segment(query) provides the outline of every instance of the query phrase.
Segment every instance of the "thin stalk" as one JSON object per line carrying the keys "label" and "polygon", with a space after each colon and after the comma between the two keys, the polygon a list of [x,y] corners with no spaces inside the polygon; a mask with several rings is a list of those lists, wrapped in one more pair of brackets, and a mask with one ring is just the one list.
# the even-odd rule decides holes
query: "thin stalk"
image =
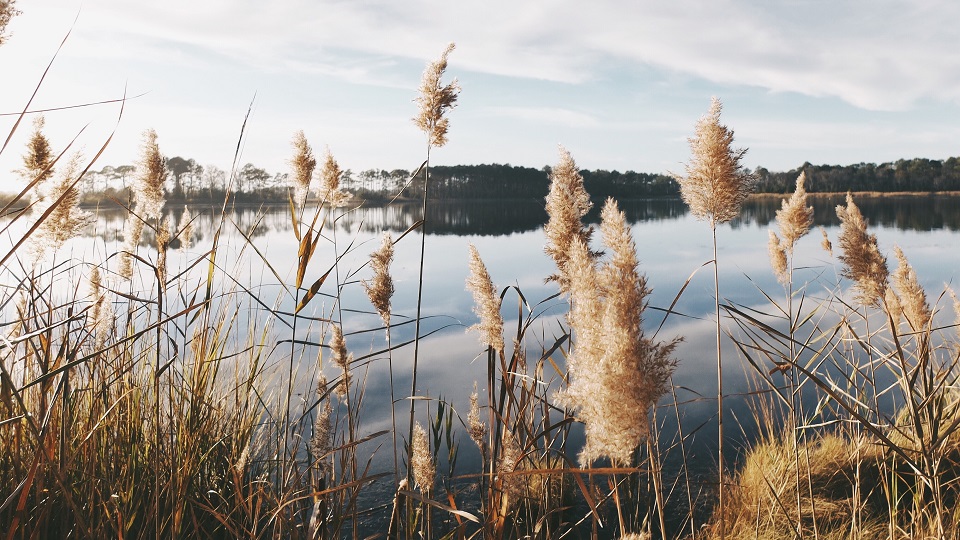
{"label": "thin stalk", "polygon": [[424,168],[424,178],[421,223],[421,242],[418,283],[418,292],[416,310],[414,348],[411,388],[410,413],[409,417],[407,461],[408,465],[407,477],[409,482],[413,482],[411,465],[412,461],[412,445],[416,402],[417,388],[417,374],[421,328],[421,322],[424,274],[425,245],[427,218],[427,209],[429,178],[430,158],[431,146],[428,142],[426,160]]}
{"label": "thin stalk", "polygon": [[719,302],[719,286],[716,229],[716,220],[711,215],[710,224],[713,241],[714,282],[715,290],[716,336],[717,372],[718,390],[718,463],[719,468],[718,479],[718,509],[720,517],[720,536],[721,540],[725,539],[726,518],[724,512],[723,484],[724,480],[723,445],[723,393],[722,370],[721,339],[720,307]]}

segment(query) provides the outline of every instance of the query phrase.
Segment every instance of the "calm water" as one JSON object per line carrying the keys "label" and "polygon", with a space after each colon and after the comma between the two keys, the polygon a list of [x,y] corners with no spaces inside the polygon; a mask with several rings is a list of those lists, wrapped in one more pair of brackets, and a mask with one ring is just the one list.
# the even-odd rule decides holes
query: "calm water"
{"label": "calm water", "polygon": [[[519,201],[508,203],[437,204],[428,212],[423,310],[425,318],[419,365],[418,395],[445,399],[466,418],[469,396],[476,380],[484,396],[485,364],[478,357],[484,350],[467,327],[476,322],[471,295],[465,289],[469,243],[475,244],[498,287],[516,286],[532,306],[556,293],[556,287],[543,279],[555,271],[552,261],[543,253],[545,213],[541,201]],[[641,267],[653,290],[645,323],[651,333],[663,322],[661,337],[684,336],[676,355],[680,362],[675,378],[682,401],[693,400],[683,408],[684,422],[695,426],[714,416],[716,403],[696,396],[716,396],[713,321],[713,289],[710,236],[708,225],[691,217],[682,201],[658,200],[623,203],[637,246]],[[349,348],[360,361],[355,375],[366,379],[361,431],[367,433],[390,428],[390,392],[384,338],[379,317],[374,314],[359,281],[371,277],[365,266],[369,253],[379,247],[381,231],[389,231],[396,237],[419,219],[419,206],[333,210],[304,282],[306,287],[331,267],[338,254],[341,261],[304,314],[342,321]],[[239,329],[268,323],[253,297],[280,311],[292,311],[293,301],[278,283],[274,270],[287,283],[293,282],[298,246],[286,207],[243,207],[230,212],[218,261],[224,272],[219,286],[251,291],[240,313]],[[943,197],[889,197],[857,200],[888,258],[898,244],[913,264],[930,298],[935,299],[960,268],[960,199]],[[779,300],[785,294],[771,273],[767,253],[767,238],[779,201],[772,199],[750,201],[739,219],[718,229],[721,294],[726,301],[770,312],[762,291]],[[411,319],[416,311],[420,232],[411,232],[397,244],[392,272],[397,290],[393,300],[394,325]],[[807,284],[805,295],[820,299],[837,284],[838,262],[820,248],[820,233],[816,230],[797,244],[795,280]],[[123,213],[101,211],[95,227],[84,236],[70,241],[59,253],[98,263],[122,246]],[[539,315],[527,346],[529,356],[536,357],[560,335],[566,304],[555,298],[536,308]],[[301,405],[312,399],[317,352],[323,325],[299,323],[295,338],[306,343],[297,381]],[[210,249],[217,212],[194,207],[194,245],[184,252],[171,251],[170,266],[184,265]],[[407,411],[413,348],[404,346],[393,354],[398,411]],[[725,393],[734,395],[749,391],[742,361],[727,339],[725,350]],[[817,221],[835,243],[839,224],[833,210],[839,199],[812,199]],[[273,374],[284,376],[291,346],[286,342],[272,351]],[[506,294],[503,312],[509,329],[517,327],[518,295],[512,291]],[[701,430],[699,452],[706,457],[715,436],[715,420]],[[467,468],[478,459],[477,451],[464,436],[459,463]],[[389,442],[385,437],[375,465],[383,470],[393,468]],[[399,324],[392,334],[396,344],[413,338],[413,324]],[[273,322],[274,340],[289,339],[292,331],[281,322]],[[664,323],[661,308],[668,308],[689,277],[691,282]],[[186,273],[186,281],[195,285],[201,282],[205,267]],[[140,254],[153,259],[152,238],[145,234]],[[730,397],[731,410],[745,414],[742,402]],[[182,208],[167,210],[174,224],[182,217]],[[419,420],[426,424],[427,402],[421,402]],[[261,253],[245,245],[241,229]],[[336,371],[328,366],[327,376],[334,379]],[[339,282],[341,303],[334,302]],[[116,258],[106,264],[115,270]]]}

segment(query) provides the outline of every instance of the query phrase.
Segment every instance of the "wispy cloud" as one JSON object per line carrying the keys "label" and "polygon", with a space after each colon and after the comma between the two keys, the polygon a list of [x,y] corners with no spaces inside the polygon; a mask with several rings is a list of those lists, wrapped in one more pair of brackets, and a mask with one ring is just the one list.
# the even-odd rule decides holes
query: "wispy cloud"
{"label": "wispy cloud", "polygon": [[589,114],[561,108],[545,107],[490,107],[486,110],[493,115],[527,121],[533,121],[538,123],[560,125],[575,128],[593,128],[598,127],[602,124],[597,118]]}

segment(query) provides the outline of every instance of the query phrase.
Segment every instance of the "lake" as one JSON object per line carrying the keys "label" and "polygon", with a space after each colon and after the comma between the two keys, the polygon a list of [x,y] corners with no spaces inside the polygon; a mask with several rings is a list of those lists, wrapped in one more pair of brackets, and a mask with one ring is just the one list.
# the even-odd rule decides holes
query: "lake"
{"label": "lake", "polygon": [[[296,410],[309,410],[315,399],[317,345],[327,339],[325,319],[341,321],[349,349],[355,356],[354,373],[365,385],[360,424],[360,435],[390,428],[390,389],[385,333],[360,284],[372,274],[366,265],[370,252],[379,247],[381,231],[390,231],[395,239],[420,219],[419,205],[333,209],[326,212],[322,238],[303,281],[305,288],[331,270],[319,293],[304,310],[294,333],[291,316],[269,317],[266,310],[291,313],[296,299],[282,284],[293,284],[297,263],[298,246],[288,207],[237,207],[228,211],[217,262],[223,273],[217,277],[220,290],[237,290],[245,300],[236,312],[238,329],[260,330],[268,324],[269,375],[283,385],[290,356],[299,358],[294,386]],[[485,351],[468,327],[476,322],[471,294],[463,287],[468,274],[468,243],[476,246],[498,288],[515,287],[504,295],[503,313],[508,336],[528,306],[538,314],[526,346],[528,357],[536,358],[565,332],[566,302],[545,278],[556,271],[552,261],[543,251],[545,214],[541,200],[431,204],[427,214],[421,335],[417,396],[446,401],[465,419],[475,382],[483,396],[486,377]],[[649,334],[659,329],[659,338],[684,337],[674,356],[680,361],[674,378],[683,425],[703,426],[689,448],[704,471],[714,466],[716,365],[714,349],[713,290],[711,234],[708,225],[693,218],[681,200],[645,200],[620,203],[631,225],[642,270],[652,290],[645,322]],[[960,198],[943,196],[888,196],[856,199],[893,270],[893,245],[902,247],[931,298],[936,299],[960,266]],[[767,298],[784,299],[784,291],[773,275],[767,253],[767,237],[780,202],[775,197],[758,197],[747,202],[739,219],[718,228],[721,297],[724,302],[770,314]],[[394,345],[414,339],[421,233],[415,229],[398,242],[391,271],[397,289],[392,303]],[[187,266],[211,249],[220,209],[193,207],[193,246],[169,253],[170,276],[184,268],[184,294],[168,292],[171,303],[185,303],[206,275],[206,265]],[[840,284],[839,261],[820,248],[821,233],[815,230],[797,244],[795,281],[809,299],[823,299]],[[58,261],[70,257],[98,264],[121,248],[124,212],[101,209],[95,223],[84,236],[69,240],[56,256]],[[742,396],[752,391],[744,361],[729,338],[724,340],[724,390],[731,415],[750,415]],[[400,425],[405,427],[414,347],[406,346],[393,350],[394,392]],[[833,208],[843,200],[839,197],[810,198],[816,221],[836,244],[839,223]],[[479,462],[478,450],[462,434],[459,467],[468,471]],[[393,470],[389,440],[374,456],[374,470]],[[156,260],[152,236],[145,234],[138,253],[147,260]],[[418,420],[426,424],[436,402],[418,401]],[[131,288],[148,287],[152,279],[140,266]],[[665,430],[676,429],[672,409],[661,412]],[[173,225],[182,222],[183,207],[166,209]],[[751,435],[747,426],[742,433],[728,433],[735,447]],[[941,302],[943,321],[952,323],[949,301]],[[326,375],[331,380],[338,374],[323,352]],[[391,487],[371,489],[371,497],[386,497]],[[725,328],[735,335],[740,331],[725,318]],[[245,347],[249,336],[239,336],[237,348]],[[86,271],[76,266],[72,284]],[[599,204],[587,219],[596,224]],[[676,300],[673,313],[664,320],[664,312]],[[106,261],[107,268],[116,271],[116,258]]]}

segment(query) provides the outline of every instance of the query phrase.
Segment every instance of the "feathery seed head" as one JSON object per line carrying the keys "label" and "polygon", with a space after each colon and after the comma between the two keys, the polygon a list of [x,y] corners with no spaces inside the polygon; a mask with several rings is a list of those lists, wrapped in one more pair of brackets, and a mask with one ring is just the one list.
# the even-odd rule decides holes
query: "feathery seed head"
{"label": "feathery seed head", "polygon": [[885,257],[879,251],[876,236],[867,232],[867,224],[861,212],[854,202],[852,197],[848,192],[845,206],[839,204],[835,210],[841,222],[841,229],[839,240],[842,253],[838,258],[845,264],[840,275],[853,281],[858,300],[867,305],[877,306],[884,297],[889,273]]}
{"label": "feathery seed head", "polygon": [[193,218],[192,214],[187,206],[184,206],[184,211],[181,217],[181,226],[178,235],[180,242],[180,248],[181,252],[188,250],[192,247],[193,227]]}
{"label": "feathery seed head", "polygon": [[342,371],[342,381],[335,390],[336,394],[341,397],[345,396],[349,389],[350,383],[350,364],[352,361],[352,354],[348,354],[342,330],[339,325],[332,325],[331,337],[328,344],[331,350],[332,356],[332,360]]}
{"label": "feathery seed head", "polygon": [[781,209],[776,212],[776,217],[783,240],[783,249],[792,256],[795,242],[808,233],[813,223],[813,208],[806,206],[807,194],[804,187],[805,173],[802,172],[797,179],[795,193],[787,200],[783,200]]}
{"label": "feathery seed head", "polygon": [[466,288],[473,293],[474,301],[474,312],[481,318],[479,323],[470,327],[469,330],[478,330],[482,343],[498,351],[504,351],[503,328],[503,320],[500,311],[500,303],[497,288],[492,282],[488,272],[474,245],[469,244],[470,260],[469,266],[470,273],[466,282]]}
{"label": "feathery seed head", "polygon": [[161,221],[159,229],[157,231],[156,241],[157,257],[157,266],[156,271],[160,284],[166,284],[167,272],[167,256],[169,245],[171,239],[170,222],[168,217],[164,217]]}
{"label": "feathery seed head", "polygon": [[[317,407],[317,413],[314,424],[314,434],[310,441],[310,452],[314,462],[320,470],[321,474],[327,470],[328,460],[324,459],[329,453],[332,446],[331,442],[332,438],[331,419],[332,407],[328,398],[323,398],[323,403]],[[318,396],[323,397],[326,392],[327,381],[321,372],[319,379],[317,389]]]}
{"label": "feathery seed head", "polygon": [[118,274],[124,279],[131,279],[133,271],[133,255],[136,251],[139,245],[141,239],[144,222],[135,215],[129,215],[124,224],[124,243],[120,254]]}
{"label": "feathery seed head", "polygon": [[428,494],[432,491],[436,472],[435,465],[429,446],[426,433],[421,425],[418,421],[414,427],[412,446],[411,466],[414,480],[416,485],[424,494]]}
{"label": "feathery seed head", "polygon": [[445,116],[446,111],[454,107],[461,89],[456,79],[446,85],[442,84],[441,79],[447,67],[447,57],[455,49],[455,43],[450,43],[437,61],[429,63],[423,74],[419,91],[419,96],[415,99],[419,106],[419,114],[412,120],[427,136],[427,143],[429,147],[441,147],[446,143],[449,121]]}
{"label": "feathery seed head", "polygon": [[691,150],[691,160],[685,165],[686,175],[674,175],[680,184],[682,198],[689,206],[693,215],[699,219],[708,219],[715,223],[725,223],[738,216],[743,202],[752,190],[756,178],[740,164],[747,150],[731,148],[735,133],[720,123],[721,101],[713,97],[710,109],[697,123],[694,137],[688,139]]}
{"label": "feathery seed head", "polygon": [[314,170],[317,163],[312,150],[307,140],[303,131],[296,131],[293,138],[292,144],[294,151],[294,156],[289,163],[294,171],[290,181],[295,191],[295,199],[298,206],[303,205],[309,192]]}
{"label": "feathery seed head", "polygon": [[95,335],[95,341],[94,343],[96,351],[102,349],[105,343],[113,324],[113,314],[112,303],[107,300],[107,295],[103,290],[101,273],[98,266],[92,266],[89,277],[89,283],[90,295],[93,305],[92,312],[87,325],[88,330]]}
{"label": "feathery seed head", "polygon": [[16,0],[0,0],[0,45],[4,44],[6,40],[5,29],[13,17],[19,15],[20,11],[15,9]]}
{"label": "feathery seed head", "polygon": [[[23,157],[24,169],[19,172],[27,183],[39,178],[38,186],[53,176],[53,164],[54,158],[50,143],[42,131],[45,125],[44,115],[38,115],[33,122],[34,130],[27,145],[27,152]],[[0,14],[0,22],[2,22],[2,14]],[[0,26],[0,33],[2,33],[2,26]]]}
{"label": "feathery seed head", "polygon": [[584,187],[583,179],[570,153],[560,146],[560,161],[551,171],[549,192],[546,198],[546,210],[549,217],[544,229],[546,239],[545,252],[553,258],[558,268],[558,274],[552,278],[557,280],[562,290],[567,290],[570,279],[565,268],[568,260],[572,242],[578,240],[588,246],[592,231],[583,226],[582,219],[592,206],[589,196]]}
{"label": "feathery seed head", "polygon": [[913,331],[922,331],[928,328],[932,317],[932,313],[923,288],[919,284],[916,273],[899,246],[895,246],[894,251],[898,260],[898,266],[891,278],[901,298],[903,313]]}
{"label": "feathery seed head", "polygon": [[374,274],[372,282],[363,281],[363,286],[372,304],[388,328],[390,324],[391,314],[391,299],[394,292],[394,286],[392,278],[389,272],[389,267],[393,259],[394,247],[390,232],[385,232],[382,239],[381,247],[370,255],[371,264]]}
{"label": "feathery seed head", "polygon": [[137,175],[134,183],[135,197],[137,208],[143,219],[159,218],[160,212],[164,203],[164,184],[167,178],[167,172],[165,164],[165,159],[160,152],[157,142],[158,137],[156,131],[152,129],[144,131],[140,157],[137,166]]}
{"label": "feathery seed head", "polygon": [[326,148],[323,164],[320,173],[320,188],[318,194],[321,200],[333,207],[343,206],[346,202],[348,195],[339,189],[341,179],[343,172],[336,161],[328,148]]}
{"label": "feathery seed head", "polygon": [[833,255],[832,244],[825,229],[822,227],[820,227],[820,232],[821,230],[822,236],[821,247],[832,257]]}
{"label": "feathery seed head", "polygon": [[487,429],[480,416],[479,399],[476,382],[474,382],[474,389],[470,397],[470,407],[468,415],[468,420],[467,424],[469,436],[479,448],[483,449]]}
{"label": "feathery seed head", "polygon": [[68,240],[76,236],[95,219],[93,215],[79,208],[80,195],[77,176],[80,172],[80,155],[77,153],[72,156],[58,178],[43,190],[40,202],[32,208],[31,212],[38,217],[50,212],[29,240],[28,250],[37,262],[50,248],[57,250]]}
{"label": "feathery seed head", "polygon": [[786,285],[789,280],[787,257],[787,253],[778,236],[773,230],[769,230],[769,234],[768,251],[772,267],[777,278],[780,283]]}
{"label": "feathery seed head", "polygon": [[645,279],[637,270],[636,250],[624,215],[613,200],[608,200],[601,214],[601,232],[611,255],[599,267],[584,243],[576,238],[571,246],[567,267],[570,278],[570,311],[568,318],[575,340],[568,360],[569,386],[556,396],[561,404],[572,409],[577,418],[585,423],[587,440],[579,456],[580,466],[587,466],[604,455],[619,465],[629,463],[634,450],[649,433],[649,410],[666,390],[666,383],[677,365],[670,355],[678,342],[655,343],[644,335],[642,325],[646,299],[650,292]]}
{"label": "feathery seed head", "polygon": [[[960,338],[960,300],[954,290],[948,286],[946,289],[948,293],[951,297],[953,302],[953,307],[955,319],[955,323],[956,327],[955,330],[957,333],[958,338]],[[956,346],[960,347],[960,342],[958,342]]]}

